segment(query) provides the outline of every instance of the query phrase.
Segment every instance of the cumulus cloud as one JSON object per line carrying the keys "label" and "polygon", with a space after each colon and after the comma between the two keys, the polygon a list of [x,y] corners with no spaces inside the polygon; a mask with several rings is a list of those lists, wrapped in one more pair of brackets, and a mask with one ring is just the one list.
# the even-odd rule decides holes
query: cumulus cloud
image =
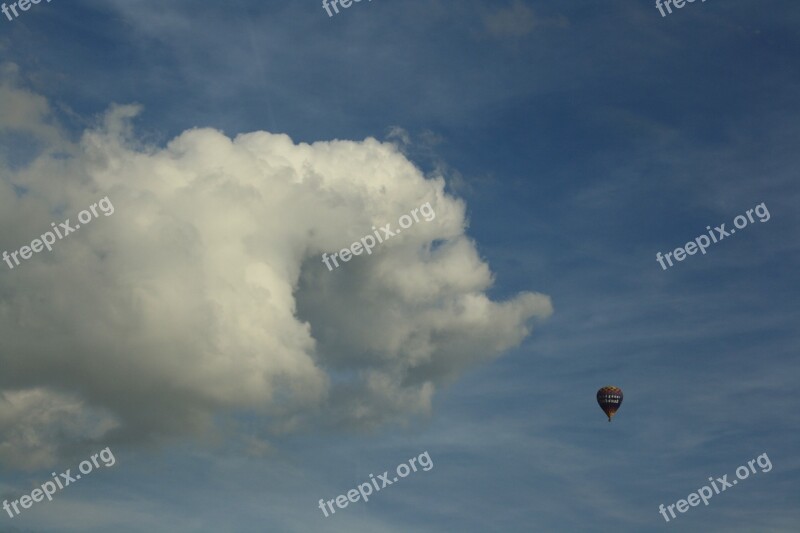
{"label": "cumulus cloud", "polygon": [[[236,414],[259,417],[273,433],[331,424],[361,429],[429,410],[434,391],[473,364],[488,360],[520,342],[529,333],[530,319],[551,314],[549,297],[525,292],[505,302],[493,302],[484,294],[494,279],[467,235],[464,202],[445,194],[443,177],[425,177],[394,145],[374,140],[295,143],[287,136],[260,131],[231,137],[209,128],[188,129],[161,148],[138,142],[130,123],[140,110],[133,106],[116,106],[76,144],[53,140],[47,101],[6,82],[0,92],[18,102],[29,132],[42,132],[43,149],[25,166],[13,169],[0,155],[0,249],[15,251],[51,228],[50,223],[66,220],[107,195],[115,208],[113,216],[99,218],[13,269],[0,262],[0,389],[7,400],[0,403],[0,420],[16,427],[0,433],[0,460],[22,467],[49,464],[78,441],[97,441],[104,446],[156,442],[174,436],[210,437]],[[377,247],[371,256],[361,255],[331,272],[321,263],[321,253],[336,251],[428,201],[437,214],[432,222],[421,221]],[[0,134],[18,127],[22,118],[5,113]],[[267,453],[269,443],[247,435],[252,453]]]}

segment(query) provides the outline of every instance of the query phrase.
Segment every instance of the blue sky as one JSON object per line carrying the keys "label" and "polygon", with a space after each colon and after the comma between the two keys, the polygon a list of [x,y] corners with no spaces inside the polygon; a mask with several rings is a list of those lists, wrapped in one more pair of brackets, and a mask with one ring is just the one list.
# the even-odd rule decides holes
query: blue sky
{"label": "blue sky", "polygon": [[[0,531],[372,531],[730,531],[789,532],[800,527],[798,361],[798,182],[800,6],[788,1],[697,1],[663,18],[651,2],[364,1],[330,18],[317,2],[63,1],[35,5],[13,22],[0,17],[0,63],[16,91],[45,99],[51,112],[30,132],[12,123],[11,100],[0,101],[1,181],[41,192],[50,183],[49,206],[72,202],[66,177],[24,177],[49,147],[78,141],[113,105],[140,104],[129,141],[149,155],[193,128],[213,128],[232,138],[255,130],[288,135],[295,144],[353,140],[353,158],[368,137],[391,143],[427,177],[444,176],[446,193],[463,201],[467,236],[495,280],[485,291],[494,302],[512,301],[527,290],[551,297],[552,316],[530,316],[531,334],[514,343],[511,324],[496,320],[498,353],[461,360],[447,354],[424,370],[437,377],[429,411],[417,412],[402,399],[364,426],[313,421],[298,427],[238,408],[213,413],[219,433],[200,437],[189,427],[136,437],[136,413],[171,412],[169,404],[124,408],[110,386],[92,388],[39,369],[16,367],[0,383],[4,393],[37,386],[80,395],[87,405],[125,412],[132,431],[113,435],[116,464],[13,519],[2,513]],[[324,299],[376,281],[364,257],[334,277],[302,266],[295,315],[311,323],[311,334],[323,348],[370,351],[372,344],[329,339],[319,332],[339,327],[358,310]],[[3,455],[1,497],[14,499],[102,447],[81,447],[80,440],[61,444],[51,466],[24,467]],[[435,465],[325,519],[317,505],[426,450]],[[766,452],[773,466],[667,523],[657,511]],[[656,263],[656,252],[666,253],[763,202],[771,214],[665,271]],[[3,363],[61,349],[79,359],[88,338],[69,339],[45,327],[47,346],[0,340]],[[15,331],[14,309],[31,300],[23,290],[35,268],[2,272],[3,332]],[[52,221],[42,203],[42,217],[3,218],[0,245],[14,250]],[[625,391],[623,406],[610,425],[595,403],[596,389],[613,383]],[[30,210],[25,195],[4,187],[3,209]],[[245,455],[235,443],[250,436],[265,440],[268,452]],[[394,309],[378,290],[361,303],[368,309]],[[367,369],[338,364],[345,356],[330,356],[331,375]],[[173,346],[153,341],[150,356],[168,358]],[[353,224],[343,242],[365,233],[365,227]],[[395,261],[396,276],[417,279]],[[95,197],[110,194],[96,178]],[[130,156],[126,173],[142,161]],[[192,366],[191,359],[176,358],[174,364]],[[170,388],[154,379],[153,391]],[[61,307],[43,295],[42,305]],[[108,347],[120,339],[108,331]]]}

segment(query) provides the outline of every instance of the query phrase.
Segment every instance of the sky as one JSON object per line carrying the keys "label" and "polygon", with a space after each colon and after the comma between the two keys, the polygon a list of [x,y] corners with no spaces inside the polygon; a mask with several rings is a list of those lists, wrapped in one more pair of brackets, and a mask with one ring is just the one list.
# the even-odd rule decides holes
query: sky
{"label": "sky", "polygon": [[[800,133],[800,4],[788,1],[711,0],[686,4],[662,15],[652,1],[366,0],[331,14],[314,1],[53,0],[0,17],[0,253],[0,362],[0,501],[15,502],[69,471],[83,476],[19,512],[0,510],[0,532],[376,532],[682,531],[789,532],[800,528],[798,265]],[[596,402],[596,391],[607,384],[622,388],[624,401],[610,424]],[[689,496],[715,486],[706,505]]]}

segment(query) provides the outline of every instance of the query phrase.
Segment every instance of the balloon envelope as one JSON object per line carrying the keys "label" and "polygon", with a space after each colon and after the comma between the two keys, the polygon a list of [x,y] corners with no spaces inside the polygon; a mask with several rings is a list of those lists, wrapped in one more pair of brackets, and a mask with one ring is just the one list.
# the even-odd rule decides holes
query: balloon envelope
{"label": "balloon envelope", "polygon": [[623,399],[623,393],[620,388],[612,386],[606,386],[598,390],[597,395],[597,402],[608,417],[609,423],[621,404]]}

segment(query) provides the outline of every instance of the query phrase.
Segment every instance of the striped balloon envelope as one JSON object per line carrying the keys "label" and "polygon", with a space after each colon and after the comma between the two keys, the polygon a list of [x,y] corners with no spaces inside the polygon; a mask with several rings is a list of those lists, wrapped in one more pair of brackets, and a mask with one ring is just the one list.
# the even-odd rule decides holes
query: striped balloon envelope
{"label": "striped balloon envelope", "polygon": [[613,386],[606,386],[598,390],[597,395],[597,402],[608,417],[608,421],[611,422],[611,419],[619,408],[623,399],[623,393],[620,388]]}

